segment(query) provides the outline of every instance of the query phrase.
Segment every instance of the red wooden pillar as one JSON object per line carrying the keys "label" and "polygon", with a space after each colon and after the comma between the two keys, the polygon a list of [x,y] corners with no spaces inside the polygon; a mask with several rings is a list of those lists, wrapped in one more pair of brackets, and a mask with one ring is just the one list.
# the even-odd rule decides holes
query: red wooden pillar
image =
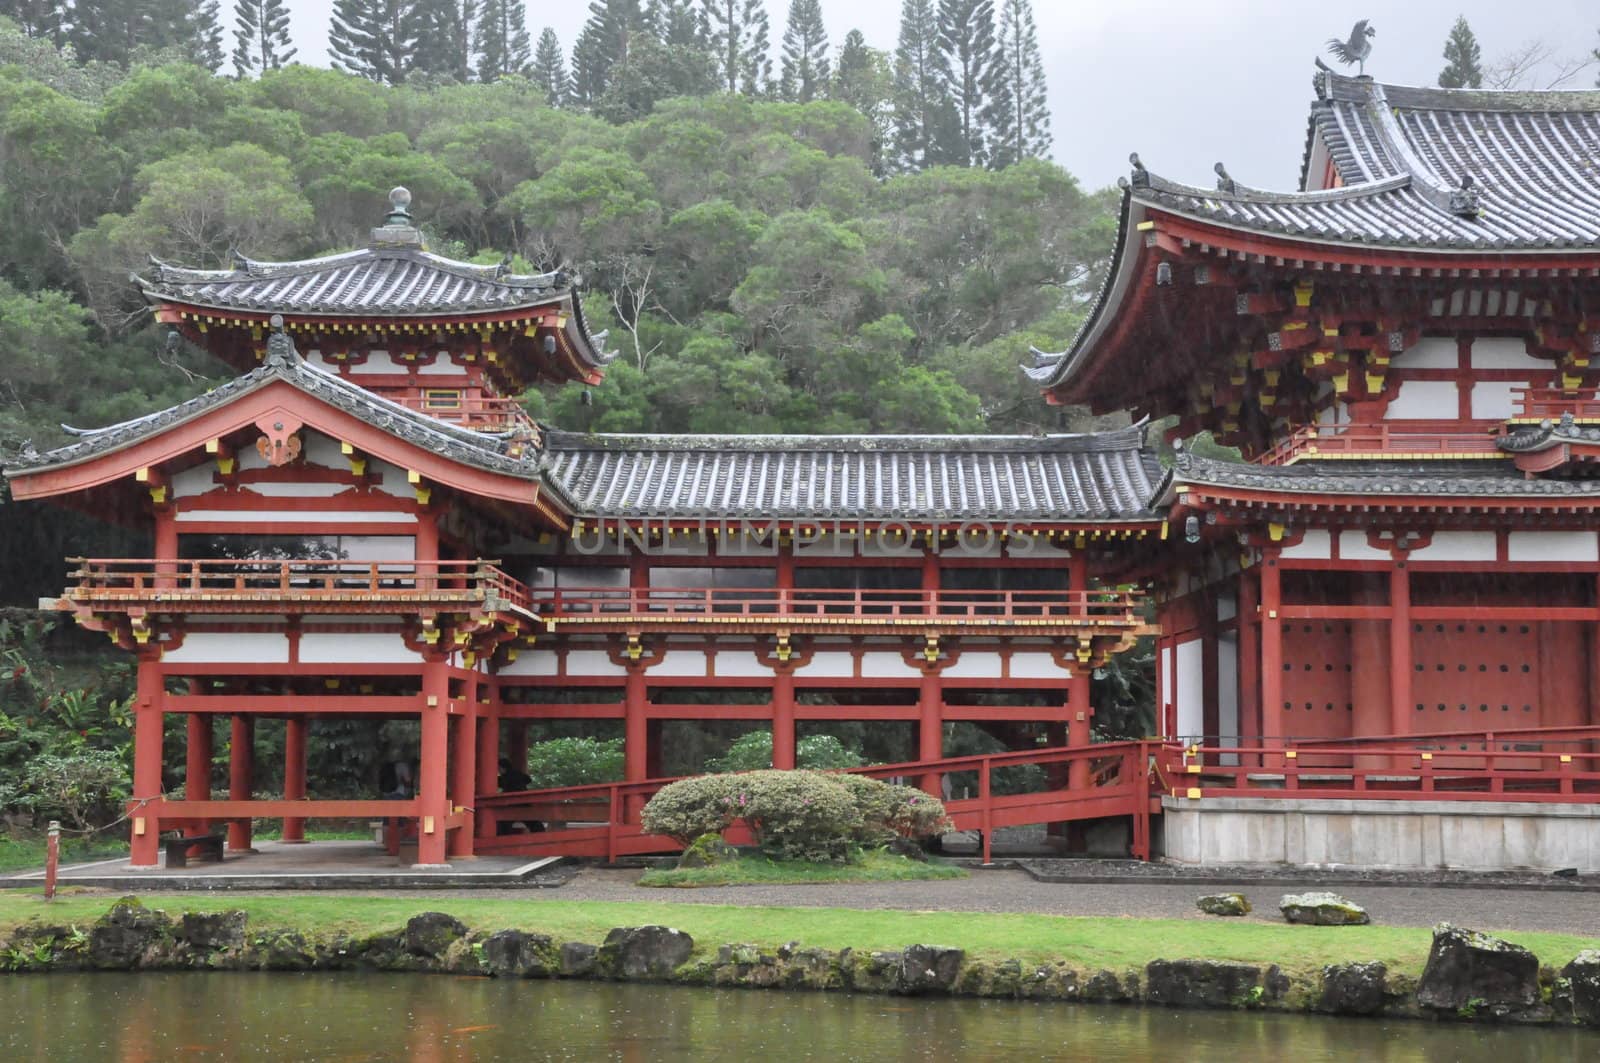
{"label": "red wooden pillar", "polygon": [[132,817],[132,828],[130,864],[137,867],[154,867],[158,864],[163,753],[164,687],[160,667],[160,650],[141,651],[138,658],[136,687],[133,788],[132,798],[137,802],[149,802],[136,808]]}
{"label": "red wooden pillar", "polygon": [[[418,513],[415,541],[415,559],[420,562],[433,562],[439,559],[438,514],[430,509]],[[424,567],[418,575],[431,575],[430,569]]]}
{"label": "red wooden pillar", "polygon": [[1395,736],[1411,731],[1409,724],[1412,703],[1413,649],[1409,574],[1403,561],[1397,561],[1391,571],[1390,582],[1390,695],[1389,732]]}
{"label": "red wooden pillar", "polygon": [[178,546],[177,522],[170,505],[157,506],[154,513],[153,545],[156,561],[157,587],[173,587],[176,581]]}
{"label": "red wooden pillar", "polygon": [[[472,802],[474,807],[478,806],[477,796],[496,793],[498,786],[498,771],[500,756],[500,689],[498,678],[491,678],[485,681],[486,702],[480,704],[476,730],[476,793]],[[474,831],[478,838],[493,837],[497,832],[496,818],[492,809],[481,808],[474,814]]]}
{"label": "red wooden pillar", "polygon": [[[943,724],[942,685],[938,668],[930,665],[924,670],[920,684],[919,711],[919,760],[937,760],[943,758]],[[942,798],[942,776],[936,772],[927,772],[920,778],[919,785],[923,790],[933,796]]]}
{"label": "red wooden pillar", "polygon": [[[1590,624],[1590,640],[1588,656],[1589,666],[1589,675],[1587,724],[1592,726],[1600,723],[1600,621]],[[1600,573],[1595,576],[1594,601],[1596,607],[1600,609]]]}
{"label": "red wooden pillar", "polygon": [[[209,800],[211,795],[211,763],[214,753],[213,727],[211,717],[202,713],[190,713],[186,719],[185,780],[185,800],[202,801]],[[190,825],[193,833],[207,833],[212,822],[207,819],[197,819]],[[191,682],[191,694],[199,693],[197,683]]]}
{"label": "red wooden pillar", "polygon": [[450,748],[449,815],[465,817],[462,826],[447,832],[447,855],[452,859],[474,857],[473,845],[475,834],[474,814],[477,771],[476,759],[477,745],[475,730],[477,723],[475,700],[469,695],[465,712],[450,718],[451,732]]}
{"label": "red wooden pillar", "polygon": [[[1081,660],[1072,668],[1068,690],[1068,704],[1069,712],[1067,742],[1069,746],[1077,748],[1087,747],[1092,743],[1091,724],[1093,710],[1091,702],[1092,672],[1088,664]],[[1070,587],[1073,592],[1080,594],[1088,589],[1088,558],[1085,550],[1075,549],[1068,562]],[[1073,790],[1087,789],[1089,779],[1089,763],[1086,759],[1070,762],[1068,774],[1068,787]]]}
{"label": "red wooden pillar", "polygon": [[[283,791],[285,800],[304,800],[307,796],[307,741],[309,722],[305,716],[291,716],[285,720],[284,769]],[[300,817],[286,817],[283,822],[281,839],[284,843],[300,844],[305,842],[305,819]]]}
{"label": "red wooden pillar", "polygon": [[1261,733],[1262,715],[1260,692],[1259,583],[1254,572],[1247,570],[1241,573],[1239,588],[1238,643],[1238,692],[1240,745],[1253,746]]}
{"label": "red wooden pillar", "polygon": [[[1281,609],[1281,578],[1277,548],[1266,548],[1261,568],[1260,608],[1261,630],[1261,745],[1267,749],[1280,747],[1282,743],[1283,711],[1283,667]],[[1263,767],[1281,767],[1281,758],[1267,757]]]}
{"label": "red wooden pillar", "polygon": [[779,663],[774,670],[772,701],[772,760],[774,769],[791,770],[795,768],[797,743],[795,714],[794,677],[791,666],[787,663]]}
{"label": "red wooden pillar", "polygon": [[514,769],[525,772],[527,767],[529,740],[529,721],[520,719],[509,722],[506,757]]}
{"label": "red wooden pillar", "polygon": [[642,663],[632,662],[626,666],[624,694],[624,780],[628,782],[642,781],[648,777],[649,750],[648,744],[646,675]]}
{"label": "red wooden pillar", "polygon": [[[254,753],[254,719],[246,714],[234,714],[231,719],[229,763],[229,796],[231,801],[249,801],[253,795]],[[253,826],[250,818],[246,816],[229,822],[227,849],[236,852],[253,852]]]}
{"label": "red wooden pillar", "polygon": [[449,813],[448,787],[449,739],[449,677],[448,658],[439,654],[429,654],[424,659],[422,684],[420,763],[418,770],[419,823],[417,864],[425,866],[445,864],[447,859],[446,820]]}

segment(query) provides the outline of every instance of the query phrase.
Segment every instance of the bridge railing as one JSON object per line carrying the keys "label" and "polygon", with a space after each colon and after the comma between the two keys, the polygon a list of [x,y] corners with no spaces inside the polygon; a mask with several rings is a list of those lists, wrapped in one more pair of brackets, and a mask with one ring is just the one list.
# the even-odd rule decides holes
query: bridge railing
{"label": "bridge railing", "polygon": [[[1143,741],[1049,748],[853,768],[850,773],[916,786],[932,794],[942,794],[944,777],[969,773],[976,781],[976,794],[944,799],[955,829],[981,831],[984,862],[991,858],[993,831],[999,827],[1126,815],[1133,818],[1131,853],[1141,860],[1150,858],[1151,769],[1159,742]],[[671,778],[477,796],[475,808],[500,823],[535,821],[556,827],[531,834],[498,835],[477,841],[479,851],[555,852],[605,857],[609,862],[624,854],[667,851],[680,847],[672,838],[644,833],[639,814],[652,796],[675,779]],[[1046,781],[1042,788],[1022,793],[996,793],[996,771],[1030,765],[1044,769]],[[730,834],[736,839],[749,835],[736,824]]]}

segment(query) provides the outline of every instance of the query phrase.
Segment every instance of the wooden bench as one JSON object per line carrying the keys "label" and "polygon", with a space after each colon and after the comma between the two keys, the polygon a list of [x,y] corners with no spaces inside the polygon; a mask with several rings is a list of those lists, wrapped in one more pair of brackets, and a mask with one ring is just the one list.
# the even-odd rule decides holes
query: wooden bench
{"label": "wooden bench", "polygon": [[164,844],[167,868],[187,867],[190,849],[196,850],[196,859],[209,862],[222,862],[224,858],[224,848],[225,836],[214,834],[183,836],[167,839]]}

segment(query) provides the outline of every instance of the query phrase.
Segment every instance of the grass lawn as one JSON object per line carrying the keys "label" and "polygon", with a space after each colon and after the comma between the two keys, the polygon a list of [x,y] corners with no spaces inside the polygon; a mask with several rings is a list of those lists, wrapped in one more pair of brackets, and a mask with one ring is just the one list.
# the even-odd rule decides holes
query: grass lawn
{"label": "grass lawn", "polygon": [[[43,868],[46,860],[46,841],[44,837],[17,838],[0,835],[0,873],[18,872]],[[113,857],[129,852],[126,842],[112,838],[82,838],[63,834],[61,841],[61,861],[63,865]]]}
{"label": "grass lawn", "polygon": [[[244,909],[256,928],[294,928],[310,934],[364,934],[401,928],[410,916],[429,910],[444,911],[481,930],[512,928],[547,933],[559,941],[600,942],[611,927],[665,924],[687,931],[704,950],[726,943],[747,943],[773,948],[790,941],[832,949],[898,949],[916,942],[961,947],[977,959],[1060,960],[1080,969],[1140,967],[1154,959],[1204,958],[1279,965],[1291,974],[1307,974],[1331,963],[1381,960],[1397,973],[1420,974],[1432,940],[1428,929],[1373,926],[1331,928],[1239,921],[1066,917],[1044,915],[759,907],[641,902],[564,901],[532,893],[478,898],[323,895],[238,896],[189,894],[143,895],[144,904],[171,912]],[[48,906],[37,891],[0,890],[0,938],[14,925],[35,919],[87,927],[114,902],[108,895],[66,892]],[[1561,967],[1583,948],[1600,947],[1600,940],[1545,933],[1509,933],[1505,937],[1532,950],[1546,964]]]}
{"label": "grass lawn", "polygon": [[855,864],[834,864],[773,860],[758,854],[747,855],[710,867],[648,870],[639,880],[639,885],[654,887],[690,887],[747,884],[783,884],[921,880],[964,878],[968,872],[949,864],[933,860],[921,862],[883,851],[872,851]]}

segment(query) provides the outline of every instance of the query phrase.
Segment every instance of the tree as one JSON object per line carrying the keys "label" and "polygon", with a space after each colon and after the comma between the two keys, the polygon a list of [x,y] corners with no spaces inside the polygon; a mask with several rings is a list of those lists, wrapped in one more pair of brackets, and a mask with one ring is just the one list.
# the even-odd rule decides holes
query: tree
{"label": "tree", "polygon": [[295,56],[297,49],[291,46],[289,35],[290,17],[283,0],[235,0],[235,48],[232,56],[236,75],[240,78],[282,68]]}
{"label": "tree", "polygon": [[[1596,46],[1591,53],[1591,61],[1600,65],[1600,46]],[[1600,74],[1597,74],[1595,85],[1600,88]]]}
{"label": "tree", "polygon": [[1446,88],[1478,88],[1482,87],[1483,75],[1480,65],[1481,53],[1477,40],[1464,15],[1458,17],[1452,27],[1443,50],[1446,65],[1437,78],[1439,86]]}
{"label": "tree", "polygon": [[665,45],[694,47],[703,49],[707,48],[707,23],[703,11],[697,10],[697,0],[650,0],[644,14],[644,23],[651,33]]}
{"label": "tree", "polygon": [[938,69],[939,35],[933,0],[903,0],[898,46],[895,53],[894,160],[898,169],[914,171],[948,161],[948,143],[953,132],[954,113]]}
{"label": "tree", "polygon": [[492,82],[502,77],[522,75],[531,62],[530,43],[523,0],[484,0],[476,30],[475,45],[478,56],[477,76],[480,81]]}
{"label": "tree", "polygon": [[839,54],[834,80],[829,93],[832,98],[848,103],[868,119],[873,126],[872,169],[881,176],[885,146],[890,137],[894,91],[891,64],[885,53],[868,47],[860,30],[851,30],[845,38]]}
{"label": "tree", "polygon": [[991,101],[997,88],[994,0],[939,0],[935,67],[947,98],[952,102],[958,122],[957,136],[953,143],[951,161],[960,165],[978,165],[984,163],[990,136]]}
{"label": "tree", "polygon": [[58,47],[65,41],[68,22],[67,3],[63,0],[9,0],[0,7],[0,17],[13,19],[28,38],[47,40]]}
{"label": "tree", "polygon": [[830,74],[827,33],[823,22],[819,0],[791,0],[782,43],[781,93],[783,98],[797,102],[807,102],[822,95],[826,88]]}
{"label": "tree", "polygon": [[729,93],[743,92],[748,95],[759,95],[765,92],[771,77],[771,63],[769,53],[769,19],[761,0],[703,0],[710,42],[722,86]]}
{"label": "tree", "polygon": [[1563,88],[1594,60],[1586,56],[1575,57],[1562,54],[1562,45],[1539,39],[1531,39],[1497,56],[1483,68],[1483,86],[1495,90],[1522,90],[1545,91]]}
{"label": "tree", "polygon": [[597,105],[610,84],[613,68],[626,60],[635,34],[649,34],[639,0],[590,0],[590,14],[574,46],[573,63],[574,98],[581,104],[591,108]]}
{"label": "tree", "polygon": [[990,165],[999,168],[1027,158],[1041,158],[1047,156],[1052,140],[1044,72],[1030,0],[1001,0],[995,76],[994,106],[992,111],[993,139],[990,149]]}
{"label": "tree", "polygon": [[531,79],[544,95],[546,100],[551,106],[558,107],[566,103],[570,93],[570,84],[559,39],[552,28],[545,26],[539,38],[530,74]]}
{"label": "tree", "polygon": [[335,0],[329,31],[329,54],[333,68],[384,84],[400,84],[406,79],[416,47],[419,25],[413,15],[417,0]]}
{"label": "tree", "polygon": [[190,14],[190,35],[185,51],[190,60],[215,74],[220,69],[226,58],[223,43],[224,32],[220,17],[220,0],[205,0],[192,6]]}
{"label": "tree", "polygon": [[478,13],[478,0],[417,0],[411,14],[415,27],[415,48],[410,65],[413,73],[442,81],[464,83],[470,79],[473,69],[473,32]]}
{"label": "tree", "polygon": [[65,29],[67,40],[81,59],[88,61],[98,60],[128,66],[140,49],[186,48],[190,40],[190,0],[101,0],[95,4],[73,3],[70,8]]}

